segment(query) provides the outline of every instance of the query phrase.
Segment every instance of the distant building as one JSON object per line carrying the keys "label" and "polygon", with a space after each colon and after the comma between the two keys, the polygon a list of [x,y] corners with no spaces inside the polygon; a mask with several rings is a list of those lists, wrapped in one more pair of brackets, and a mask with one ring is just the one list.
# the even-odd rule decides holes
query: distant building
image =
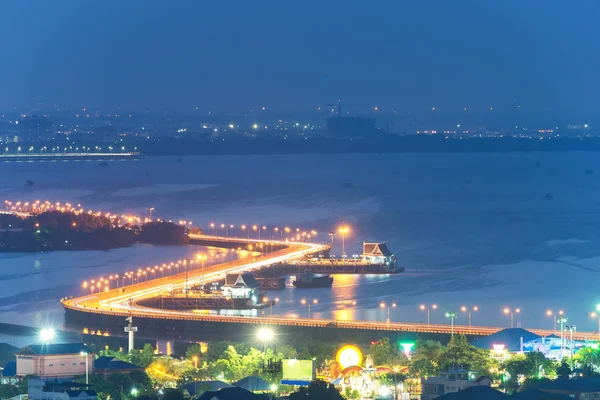
{"label": "distant building", "polygon": [[232,273],[226,275],[225,283],[221,288],[224,296],[234,299],[250,299],[255,305],[260,294],[259,293],[260,285],[250,272],[244,272],[242,273]]}
{"label": "distant building", "polygon": [[33,142],[46,141],[52,139],[52,128],[51,124],[46,117],[34,115],[32,116],[24,116],[19,122],[20,132],[19,136],[20,141]]}
{"label": "distant building", "polygon": [[[475,385],[460,391],[446,394],[438,398],[438,400],[509,400],[517,396],[510,396],[486,385]],[[536,400],[540,400],[538,397]],[[521,399],[525,400],[525,398]]]}
{"label": "distant building", "polygon": [[229,387],[227,388],[223,388],[217,391],[205,391],[202,395],[198,397],[198,400],[261,400],[270,398],[264,395],[259,395],[238,387]]}
{"label": "distant building", "polygon": [[474,386],[485,386],[490,387],[492,382],[490,378],[484,376],[474,380],[472,374],[469,370],[460,369],[440,373],[438,377],[421,378],[421,400],[432,400],[446,394],[458,392]]}
{"label": "distant building", "polygon": [[361,255],[362,261],[372,264],[376,264],[385,265],[391,268],[395,268],[397,260],[393,253],[390,251],[385,242],[377,243],[363,242],[363,252]]}
{"label": "distant building", "polygon": [[542,391],[547,393],[564,395],[570,398],[579,400],[596,399],[600,398],[600,378],[559,379],[558,379],[543,383],[538,387]]}
{"label": "distant building", "polygon": [[24,377],[29,375],[33,375],[43,378],[56,378],[77,376],[86,374],[86,356],[87,362],[88,373],[92,373],[94,364],[93,351],[82,343],[66,343],[61,344],[30,345],[20,350],[16,355],[16,377]]}
{"label": "distant building", "polygon": [[97,393],[93,390],[89,389],[84,385],[72,383],[46,383],[42,380],[37,378],[30,378],[28,381],[28,400],[94,400],[98,398]]}

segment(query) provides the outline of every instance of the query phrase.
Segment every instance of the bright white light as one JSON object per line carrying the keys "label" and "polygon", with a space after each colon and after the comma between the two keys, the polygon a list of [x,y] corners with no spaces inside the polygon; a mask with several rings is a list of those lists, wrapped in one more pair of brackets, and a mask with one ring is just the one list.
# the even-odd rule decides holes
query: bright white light
{"label": "bright white light", "polygon": [[267,328],[263,328],[258,331],[257,335],[259,339],[264,341],[268,341],[273,339],[274,335],[272,330]]}
{"label": "bright white light", "polygon": [[276,392],[278,387],[277,386],[276,384],[272,384],[270,387],[270,388],[272,392]]}
{"label": "bright white light", "polygon": [[379,394],[384,397],[389,395],[390,391],[389,387],[387,386],[381,386],[379,390]]}
{"label": "bright white light", "polygon": [[40,340],[44,343],[50,343],[55,337],[55,330],[51,328],[45,328],[40,331]]}

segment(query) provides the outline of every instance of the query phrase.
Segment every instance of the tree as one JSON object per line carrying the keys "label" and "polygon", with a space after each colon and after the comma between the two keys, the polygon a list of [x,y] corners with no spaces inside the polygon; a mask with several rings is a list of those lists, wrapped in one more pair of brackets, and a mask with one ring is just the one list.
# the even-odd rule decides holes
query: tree
{"label": "tree", "polygon": [[154,357],[154,348],[150,343],[146,343],[141,351],[139,351],[134,349],[130,352],[129,356],[131,360],[131,362],[137,365],[141,366],[145,368],[151,364]]}
{"label": "tree", "polygon": [[186,358],[192,360],[197,359],[195,360],[199,360],[202,356],[201,347],[199,344],[193,344],[188,347],[188,348],[186,352]]}
{"label": "tree", "polygon": [[396,344],[391,344],[389,338],[385,337],[380,339],[377,343],[371,345],[370,349],[370,353],[372,357],[375,366],[389,366],[389,367],[405,363],[407,361]]}
{"label": "tree", "polygon": [[431,340],[417,340],[415,346],[414,350],[411,356],[411,362],[409,369],[412,375],[422,377],[435,376],[439,370],[441,357],[443,356],[444,349],[440,342]]}
{"label": "tree", "polygon": [[168,389],[164,389],[163,394],[161,397],[162,400],[181,400],[185,398],[181,389],[177,389],[167,388]]}
{"label": "tree", "polygon": [[563,359],[560,365],[557,369],[556,372],[559,377],[563,379],[568,379],[571,373],[572,372],[570,367],[566,360],[567,359]]}
{"label": "tree", "polygon": [[490,369],[497,369],[498,362],[492,358],[487,350],[477,348],[468,343],[464,335],[454,335],[440,359],[440,364],[445,369],[453,369],[461,367],[471,369],[478,376],[488,375]]}
{"label": "tree", "polygon": [[301,387],[298,391],[293,393],[289,395],[289,400],[343,400],[343,397],[335,387],[335,386],[329,383],[319,380],[311,382],[307,388]]}
{"label": "tree", "polygon": [[0,384],[0,399],[8,399],[18,395],[18,389],[16,386],[9,384]]}

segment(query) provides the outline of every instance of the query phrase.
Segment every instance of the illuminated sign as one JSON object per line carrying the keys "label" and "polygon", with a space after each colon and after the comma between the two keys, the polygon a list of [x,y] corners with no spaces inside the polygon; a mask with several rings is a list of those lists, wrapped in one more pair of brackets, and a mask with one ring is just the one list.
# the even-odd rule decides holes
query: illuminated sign
{"label": "illuminated sign", "polygon": [[505,346],[504,344],[493,344],[493,349],[496,354],[502,354],[504,352]]}
{"label": "illuminated sign", "polygon": [[402,348],[405,355],[406,356],[408,357],[410,354],[412,347],[414,347],[415,343],[413,342],[401,342],[400,345]]}
{"label": "illuminated sign", "polygon": [[336,355],[336,360],[340,366],[344,369],[348,367],[355,366],[361,366],[363,361],[363,355],[360,349],[353,345],[345,345],[339,349]]}
{"label": "illuminated sign", "polygon": [[280,384],[303,386],[308,386],[315,378],[315,369],[313,360],[284,359],[282,362],[282,370],[283,376]]}

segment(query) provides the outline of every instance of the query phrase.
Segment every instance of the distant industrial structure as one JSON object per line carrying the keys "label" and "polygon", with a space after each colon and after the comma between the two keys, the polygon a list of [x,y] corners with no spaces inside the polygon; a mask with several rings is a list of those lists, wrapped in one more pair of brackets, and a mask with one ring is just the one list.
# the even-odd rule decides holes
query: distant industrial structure
{"label": "distant industrial structure", "polygon": [[376,133],[376,129],[375,125],[376,121],[374,118],[367,118],[356,116],[342,116],[342,103],[338,102],[337,104],[327,104],[327,106],[337,107],[337,111],[336,116],[328,119],[327,122],[327,129],[330,136],[337,138],[363,138],[368,137]]}

